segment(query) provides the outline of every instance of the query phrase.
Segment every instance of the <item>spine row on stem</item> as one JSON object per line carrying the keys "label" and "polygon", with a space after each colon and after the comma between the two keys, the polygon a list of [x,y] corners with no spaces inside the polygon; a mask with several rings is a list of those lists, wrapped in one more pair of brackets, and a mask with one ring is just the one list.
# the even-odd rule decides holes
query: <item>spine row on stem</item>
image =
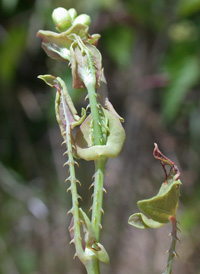
{"label": "spine row on stem", "polygon": [[103,207],[102,209],[103,204],[103,200],[104,184],[104,171],[107,158],[103,157],[102,158],[95,161],[95,173],[94,192],[93,198],[92,213],[92,222],[96,236],[98,242],[99,241],[100,235],[100,231],[102,227],[101,222],[101,218],[103,211]]}
{"label": "spine row on stem", "polygon": [[79,213],[78,200],[80,197],[77,192],[77,188],[76,183],[79,182],[76,178],[75,171],[75,163],[73,156],[72,146],[71,135],[70,123],[69,123],[67,114],[66,109],[67,111],[66,105],[63,94],[61,94],[61,102],[66,123],[66,143],[67,149],[68,159],[67,163],[69,167],[69,172],[70,176],[67,178],[67,182],[69,179],[71,186],[67,189],[71,191],[72,199],[72,209],[67,213],[72,213],[73,217],[73,225],[70,229],[70,232],[73,231],[73,237],[74,237],[71,242],[75,244],[76,252],[75,257],[76,255],[81,259],[83,256],[83,250],[81,241],[81,237],[80,222]]}
{"label": "spine row on stem", "polygon": [[[82,41],[78,37],[77,41],[82,53],[82,63],[84,63],[84,59],[86,56],[87,69],[83,69],[80,65],[79,72],[81,77],[86,87],[88,92],[89,104],[91,112],[92,119],[91,124],[92,122],[92,138],[95,146],[100,145],[105,145],[107,137],[107,132],[108,126],[106,129],[106,122],[104,122],[105,117],[101,109],[101,105],[97,102],[96,83],[97,81],[96,76],[97,68],[94,61],[91,51],[84,45]],[[99,241],[100,235],[100,230],[102,227],[101,222],[101,218],[103,210],[102,207],[103,201],[104,179],[104,171],[107,157],[100,157],[95,160],[95,176],[93,197],[92,214],[92,223],[95,233],[97,242]]]}

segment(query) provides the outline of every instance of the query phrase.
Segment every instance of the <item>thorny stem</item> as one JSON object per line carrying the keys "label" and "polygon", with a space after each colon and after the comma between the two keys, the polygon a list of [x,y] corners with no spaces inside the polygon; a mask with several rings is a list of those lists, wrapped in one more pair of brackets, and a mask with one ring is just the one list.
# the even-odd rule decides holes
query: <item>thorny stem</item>
{"label": "thorny stem", "polygon": [[[103,137],[102,128],[99,109],[97,100],[96,87],[96,69],[94,66],[92,58],[89,51],[85,46],[79,37],[77,37],[77,41],[80,47],[85,53],[87,57],[88,65],[88,72],[87,77],[84,77],[83,80],[88,92],[89,102],[91,111],[94,142],[94,145],[104,145],[104,141]],[[101,225],[101,221],[102,209],[103,199],[104,171],[107,157],[99,157],[95,162],[95,173],[94,192],[93,196],[92,217],[92,222],[96,236],[97,243],[99,241]]]}
{"label": "thorny stem", "polygon": [[95,88],[95,84],[89,83],[88,83],[87,87],[89,99],[91,111],[92,119],[93,123],[94,135],[93,133],[94,139],[94,145],[103,145],[103,139],[101,127],[100,120],[100,115],[98,107],[98,105]]}
{"label": "thorny stem", "polygon": [[81,50],[85,53],[87,57],[88,67],[86,71],[84,78],[83,76],[83,81],[87,89],[88,93],[90,107],[91,111],[93,127],[94,131],[94,145],[103,145],[103,137],[102,133],[100,120],[100,116],[97,99],[96,88],[96,80],[97,82],[96,75],[96,69],[94,65],[94,62],[90,53],[90,51],[84,44],[80,38],[81,37],[76,36],[77,41]]}
{"label": "thorny stem", "polygon": [[172,237],[171,244],[169,251],[169,253],[167,265],[166,269],[164,274],[172,274],[172,266],[174,257],[177,256],[175,249],[176,245],[176,242],[178,238],[177,237],[177,223],[176,216],[172,216],[170,219],[172,224],[172,228],[171,237]]}
{"label": "thorny stem", "polygon": [[104,181],[104,171],[107,158],[105,157],[101,157],[101,158],[96,160],[95,163],[95,173],[94,192],[93,202],[92,211],[92,223],[95,231],[97,242],[99,242],[101,225],[102,208],[103,200],[103,193],[104,187],[103,189]]}
{"label": "thorny stem", "polygon": [[72,196],[72,210],[69,212],[73,214],[74,222],[74,224],[72,228],[74,233],[74,239],[72,239],[72,242],[74,242],[76,250],[76,254],[80,259],[81,261],[83,254],[83,250],[81,240],[80,222],[79,215],[78,201],[77,186],[76,187],[77,180],[75,174],[75,169],[74,165],[75,163],[73,157],[72,148],[71,135],[70,128],[70,124],[67,117],[66,108],[66,104],[62,94],[61,93],[61,98],[63,106],[63,108],[66,124],[66,142],[68,153],[69,172],[70,174],[69,180],[71,181],[71,185],[70,188]]}
{"label": "thorny stem", "polygon": [[[101,225],[101,219],[103,208],[102,210],[103,198],[104,175],[105,165],[108,157],[99,157],[95,162],[95,172],[94,191],[93,195],[92,216],[92,223],[95,233],[96,237],[96,241],[99,242]],[[95,70],[92,64],[92,61],[88,51],[86,51],[90,73],[88,79],[84,82],[88,92],[89,102],[91,111],[94,142],[94,145],[104,145],[103,135],[102,132],[100,120],[100,115],[98,106],[96,90],[95,91],[96,83],[96,79]],[[99,260],[95,258],[90,260],[88,265],[86,267],[88,274],[96,274],[100,273],[99,270]]]}

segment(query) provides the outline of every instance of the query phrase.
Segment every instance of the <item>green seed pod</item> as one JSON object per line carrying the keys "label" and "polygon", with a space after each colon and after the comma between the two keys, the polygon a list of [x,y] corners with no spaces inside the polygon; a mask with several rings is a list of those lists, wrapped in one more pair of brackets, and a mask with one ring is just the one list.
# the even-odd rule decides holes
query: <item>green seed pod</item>
{"label": "green seed pod", "polygon": [[66,31],[72,24],[71,16],[70,16],[69,12],[65,9],[61,7],[54,9],[53,13],[52,14],[52,18],[54,22],[55,26],[56,24],[56,29],[60,32]]}
{"label": "green seed pod", "polygon": [[75,19],[73,24],[76,25],[77,24],[81,24],[85,25],[90,26],[91,20],[90,16],[89,16],[86,14],[82,14],[77,17]]}
{"label": "green seed pod", "polygon": [[73,8],[72,8],[68,10],[68,12],[72,20],[73,23],[74,20],[77,16],[77,11]]}

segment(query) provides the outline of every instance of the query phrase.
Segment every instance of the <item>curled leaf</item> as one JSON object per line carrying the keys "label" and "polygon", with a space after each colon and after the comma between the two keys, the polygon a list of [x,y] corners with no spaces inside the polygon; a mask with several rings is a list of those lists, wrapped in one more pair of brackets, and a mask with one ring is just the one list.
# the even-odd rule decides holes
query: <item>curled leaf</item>
{"label": "curled leaf", "polygon": [[88,161],[97,159],[102,156],[110,157],[112,158],[117,156],[120,152],[123,146],[123,144],[125,140],[125,132],[119,120],[115,115],[110,112],[106,110],[103,111],[105,115],[108,120],[108,125],[109,131],[105,145],[93,145],[91,137],[92,133],[92,122],[91,124],[92,118],[90,114],[86,119],[81,125],[76,135],[75,144],[76,142],[76,150],[79,157]]}
{"label": "curled leaf", "polygon": [[[174,179],[176,180],[179,179],[180,175],[180,172],[178,168],[173,161],[166,157],[159,149],[157,144],[155,142],[154,144],[155,148],[154,149],[153,154],[156,159],[160,162],[162,166],[166,176],[166,181],[170,176],[175,175]],[[167,164],[170,168],[169,174],[167,176],[167,172],[165,168],[165,167]]]}
{"label": "curled leaf", "polygon": [[93,251],[98,260],[104,263],[109,264],[110,261],[109,256],[106,250],[102,244],[98,243],[94,245],[93,246],[92,251]]}
{"label": "curled leaf", "polygon": [[59,34],[51,31],[46,31],[40,30],[37,34],[37,36],[43,40],[42,45],[42,47],[50,58],[57,60],[61,60],[70,61],[70,50],[69,52],[70,47],[73,42],[73,38],[72,40],[67,34],[66,36],[65,32]]}
{"label": "curled leaf", "polygon": [[100,53],[97,48],[89,43],[86,42],[84,43],[76,36],[77,41],[73,43],[70,49],[71,59],[72,70],[73,82],[73,88],[84,88],[88,85],[87,84],[92,82],[97,89],[100,85],[100,81],[101,82],[103,78],[102,62],[102,58]]}
{"label": "curled leaf", "polygon": [[56,111],[56,116],[58,123],[60,127],[61,133],[64,139],[65,139],[66,132],[66,128],[67,124],[69,124],[69,128],[72,129],[76,126],[81,124],[84,120],[86,116],[86,112],[85,109],[82,109],[82,115],[81,117],[78,115],[73,103],[69,94],[66,86],[64,82],[61,78],[57,77],[57,78],[51,75],[42,75],[44,76],[39,76],[37,77],[45,81],[49,86],[57,88],[56,99],[55,107]]}
{"label": "curled leaf", "polygon": [[116,111],[111,103],[107,97],[106,96],[105,103],[105,108],[114,114],[120,121],[120,122],[124,122],[124,120]]}
{"label": "curled leaf", "polygon": [[98,243],[96,243],[96,238],[94,229],[92,224],[85,212],[80,208],[79,209],[79,216],[83,226],[83,231],[85,235],[85,257],[88,257],[88,259],[91,257],[95,256],[98,260],[105,263],[109,263],[109,257],[107,252],[102,244]]}
{"label": "curled leaf", "polygon": [[72,43],[73,43],[75,39],[74,34],[78,36],[88,42],[88,43],[96,45],[100,37],[101,36],[97,34],[93,34],[92,36],[88,34],[88,26],[83,24],[78,24],[71,26],[67,31],[60,33],[49,31],[40,30],[37,34],[37,36],[43,40],[42,45],[42,47],[49,57],[56,60],[60,60],[69,61],[71,60],[70,53],[70,47]]}
{"label": "curled leaf", "polygon": [[154,221],[151,219],[147,218],[144,214],[140,213],[136,213],[132,215],[129,218],[128,223],[131,225],[141,229],[154,228],[158,228],[163,226],[165,224],[158,222]]}
{"label": "curled leaf", "polygon": [[83,230],[85,234],[85,241],[86,247],[91,248],[94,243],[96,242],[96,238],[94,229],[91,222],[85,212],[80,208],[79,209],[79,213],[80,219],[82,222],[83,226]]}

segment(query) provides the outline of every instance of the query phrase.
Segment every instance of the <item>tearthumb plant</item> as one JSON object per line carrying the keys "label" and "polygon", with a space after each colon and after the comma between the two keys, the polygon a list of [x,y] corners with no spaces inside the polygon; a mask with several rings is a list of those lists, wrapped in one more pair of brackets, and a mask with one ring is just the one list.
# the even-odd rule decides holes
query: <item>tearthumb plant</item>
{"label": "tearthumb plant", "polygon": [[[86,97],[89,101],[87,109],[90,109],[90,113],[86,118],[86,109],[82,108],[81,116],[79,116],[69,94],[65,83],[61,78],[50,75],[43,75],[38,77],[45,81],[48,85],[57,89],[55,107],[57,120],[67,149],[65,153],[68,158],[65,164],[69,166],[69,175],[66,180],[71,184],[68,189],[72,196],[72,208],[68,211],[73,215],[69,229],[71,238],[71,243],[75,244],[75,253],[84,265],[88,273],[93,274],[99,273],[99,261],[109,263],[109,257],[104,247],[100,242],[101,218],[103,212],[102,203],[103,205],[104,177],[105,165],[108,157],[115,157],[120,153],[125,139],[125,133],[121,123],[124,120],[117,114],[112,105],[107,98],[103,98],[97,91],[105,79],[102,67],[101,55],[96,46],[100,35],[97,34],[89,35],[88,31],[90,23],[90,17],[84,13],[78,16],[75,9],[70,9],[58,8],[53,11],[52,17],[57,29],[58,33],[49,31],[39,31],[37,36],[43,39],[42,46],[49,57],[56,60],[61,60],[67,62],[70,66],[72,72],[73,88],[78,89],[86,88],[87,92]],[[76,171],[75,167],[79,158],[88,161],[94,161],[95,167],[94,180],[91,187],[94,187],[93,194],[93,202],[91,206],[91,220],[87,215],[79,206],[79,196],[77,192],[77,183],[81,184],[76,177]],[[76,136],[73,135],[73,128],[78,127]]]}
{"label": "tearthumb plant", "polygon": [[[71,69],[73,84],[73,89],[86,89],[87,93],[85,98],[90,101],[86,109],[82,108],[81,115],[78,114],[68,91],[66,84],[61,78],[50,75],[40,75],[39,78],[45,81],[49,86],[57,89],[55,104],[56,116],[66,149],[67,162],[63,165],[68,165],[69,175],[65,181],[71,183],[68,189],[71,193],[72,199],[72,207],[69,211],[72,215],[72,219],[69,228],[71,239],[71,243],[75,244],[75,254],[81,261],[89,274],[99,274],[99,261],[109,263],[109,257],[104,247],[100,242],[101,220],[103,209],[104,175],[106,162],[108,157],[115,157],[120,153],[125,139],[125,133],[121,123],[123,120],[116,112],[108,99],[103,97],[99,91],[101,85],[106,83],[102,67],[102,57],[96,46],[100,35],[96,34],[91,35],[88,33],[90,22],[90,17],[84,13],[78,16],[75,9],[70,9],[58,8],[53,11],[52,17],[58,32],[46,31],[40,30],[37,35],[43,40],[42,47],[51,59],[64,61]],[[177,239],[177,224],[176,215],[179,198],[179,191],[181,183],[179,179],[180,173],[177,167],[172,161],[162,154],[155,143],[154,156],[161,164],[165,172],[165,180],[156,196],[150,199],[143,200],[138,202],[138,206],[143,213],[136,213],[130,216],[129,220],[129,224],[141,229],[152,228],[158,228],[171,221],[172,227],[171,238],[172,236],[171,246],[169,250],[169,256],[165,274],[171,274],[173,259],[176,254],[175,248]],[[93,187],[93,201],[91,207],[92,214],[90,218],[80,207],[79,202],[80,197],[77,191],[77,183],[81,184],[76,175],[76,167],[78,159],[83,159],[87,161],[94,161],[95,169],[91,187]],[[90,110],[90,114],[86,116],[86,110]],[[170,168],[169,172],[166,171],[166,165]],[[75,135],[73,130],[78,127]]]}

